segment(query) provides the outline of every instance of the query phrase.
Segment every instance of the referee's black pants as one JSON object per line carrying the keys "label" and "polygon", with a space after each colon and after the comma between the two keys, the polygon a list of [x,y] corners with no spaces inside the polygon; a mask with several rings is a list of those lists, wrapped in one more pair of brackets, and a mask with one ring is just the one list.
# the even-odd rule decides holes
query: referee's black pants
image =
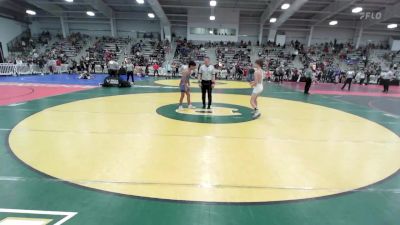
{"label": "referee's black pants", "polygon": [[202,80],[201,85],[202,92],[202,96],[203,108],[207,107],[206,106],[206,92],[208,96],[208,108],[210,108],[212,103],[212,81]]}
{"label": "referee's black pants", "polygon": [[304,90],[304,94],[309,94],[309,90],[311,86],[312,82],[312,78],[308,77],[306,79],[305,89]]}
{"label": "referee's black pants", "polygon": [[382,79],[382,81],[384,88],[383,92],[386,92],[386,94],[389,90],[390,83],[390,79]]}
{"label": "referee's black pants", "polygon": [[134,75],[133,71],[128,71],[127,74],[127,79],[128,83],[129,81],[130,76],[132,78],[132,82],[136,82],[134,80]]}
{"label": "referee's black pants", "polygon": [[352,82],[352,78],[347,78],[344,84],[341,89],[343,90],[346,86],[347,84],[348,86],[348,90],[350,90]]}

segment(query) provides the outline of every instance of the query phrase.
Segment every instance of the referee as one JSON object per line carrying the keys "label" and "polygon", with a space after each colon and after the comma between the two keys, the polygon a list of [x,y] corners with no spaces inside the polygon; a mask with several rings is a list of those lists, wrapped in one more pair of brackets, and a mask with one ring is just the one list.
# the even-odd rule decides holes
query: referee
{"label": "referee", "polygon": [[348,91],[350,91],[351,86],[353,79],[355,75],[355,72],[352,70],[348,71],[347,70],[346,79],[346,80],[344,84],[341,89],[341,90],[345,90],[343,89],[347,86],[345,85],[348,85]]}
{"label": "referee", "polygon": [[215,84],[215,70],[213,65],[210,65],[210,58],[205,56],[204,61],[204,65],[201,66],[199,70],[199,77],[198,75],[199,84],[201,88],[202,92],[202,96],[203,108],[204,110],[206,107],[206,92],[208,96],[208,109],[211,109],[212,99],[212,89],[214,88]]}
{"label": "referee", "polygon": [[306,79],[305,89],[304,90],[304,94],[309,95],[309,90],[311,86],[313,78],[315,78],[316,74],[316,65],[311,63],[309,68],[305,70],[304,75]]}
{"label": "referee", "polygon": [[393,77],[393,73],[391,69],[387,70],[389,71],[382,71],[380,76],[381,76],[382,83],[384,87],[383,93],[387,93],[389,92],[389,88],[391,80]]}

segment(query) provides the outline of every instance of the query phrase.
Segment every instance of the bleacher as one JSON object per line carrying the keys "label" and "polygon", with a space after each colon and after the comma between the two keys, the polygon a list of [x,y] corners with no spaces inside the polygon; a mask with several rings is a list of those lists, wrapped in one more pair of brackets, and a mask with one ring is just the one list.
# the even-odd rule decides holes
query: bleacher
{"label": "bleacher", "polygon": [[86,50],[87,52],[87,57],[88,57],[92,60],[97,61],[95,62],[114,60],[118,60],[122,55],[123,57],[125,53],[124,51],[128,45],[131,39],[127,38],[122,38],[100,37],[96,37],[96,38],[91,46]]}
{"label": "bleacher", "polygon": [[[216,56],[212,61],[216,66],[220,78],[237,78],[238,71],[240,71],[239,79],[244,78],[245,72],[252,67],[252,62],[257,58],[263,58],[266,63],[265,70],[275,71],[278,67],[283,66],[285,70],[300,69],[312,62],[316,62],[318,67],[339,69],[343,72],[353,69],[362,69],[366,66],[364,60],[368,57],[367,69],[372,70],[371,81],[375,83],[380,72],[379,67],[385,68],[392,64],[400,65],[400,54],[384,49],[375,49],[371,47],[354,50],[351,44],[340,44],[336,47],[328,43],[314,45],[308,48],[297,48],[293,45],[280,47],[270,43],[263,47],[255,48],[245,43],[195,43],[184,41],[178,41],[175,54],[165,63],[165,57],[171,45],[169,43],[151,39],[133,40],[126,38],[98,37],[93,41],[87,36],[79,34],[71,34],[68,38],[64,39],[58,36],[51,39],[47,34],[41,37],[31,38],[33,43],[43,43],[44,49],[44,54],[38,54],[38,50],[31,51],[29,57],[24,57],[18,52],[12,52],[19,60],[25,62],[17,66],[5,65],[2,74],[23,74],[48,72],[49,60],[59,58],[63,61],[62,73],[66,71],[72,59],[72,64],[95,66],[95,72],[106,72],[103,70],[108,60],[115,60],[121,62],[121,66],[126,58],[142,67],[143,72],[146,65],[150,65],[149,72],[153,73],[152,64],[157,63],[160,67],[160,76],[166,75],[167,66],[174,64],[180,67],[190,60],[196,61],[201,63],[206,55]],[[34,52],[37,58],[44,56],[46,61],[44,70],[38,69],[37,62],[32,56]],[[86,55],[79,54],[87,48]]]}
{"label": "bleacher", "polygon": [[200,61],[204,60],[204,57],[207,56],[207,49],[206,45],[200,44],[195,44],[191,42],[189,42],[179,41],[175,52],[174,61],[186,64],[187,63],[191,60],[196,61]]}
{"label": "bleacher", "polygon": [[47,40],[47,42],[52,44],[46,44],[41,52],[34,52],[36,53],[34,58],[39,58],[44,57],[48,59],[54,59],[59,58],[65,63],[74,58],[78,55],[88,40],[89,36],[78,34],[80,33],[74,33],[69,36],[65,39],[59,36],[54,38],[51,40]]}
{"label": "bleacher", "polygon": [[128,49],[129,52],[125,54],[125,58],[131,60],[134,64],[138,64],[143,66],[149,64],[157,63],[161,66],[165,61],[165,55],[169,48],[169,43],[146,39],[148,40],[144,40],[137,41],[133,43],[131,49]]}
{"label": "bleacher", "polygon": [[251,48],[228,47],[227,47],[220,47],[216,49],[217,60],[226,64],[230,65],[235,64],[239,62],[251,62]]}
{"label": "bleacher", "polygon": [[36,58],[45,52],[45,49],[51,41],[52,37],[49,32],[44,32],[37,36],[36,37],[32,36],[29,30],[27,30],[15,38],[7,44],[7,46],[9,53],[8,61],[13,62],[16,58],[24,60],[22,61],[27,61],[31,58]]}

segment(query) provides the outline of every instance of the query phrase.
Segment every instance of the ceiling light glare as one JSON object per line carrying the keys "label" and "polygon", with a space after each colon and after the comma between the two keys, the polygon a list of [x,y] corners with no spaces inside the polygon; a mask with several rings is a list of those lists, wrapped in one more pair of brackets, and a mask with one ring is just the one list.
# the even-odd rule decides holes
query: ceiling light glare
{"label": "ceiling light glare", "polygon": [[30,9],[26,10],[26,13],[30,15],[36,15],[36,12],[32,10],[28,10]]}
{"label": "ceiling light glare", "polygon": [[338,21],[336,20],[332,20],[334,21],[330,21],[329,24],[329,25],[333,26],[338,24]]}
{"label": "ceiling light glare", "polygon": [[85,13],[89,16],[95,16],[95,13],[92,11],[88,11]]}
{"label": "ceiling light glare", "polygon": [[284,10],[288,9],[290,6],[290,4],[288,3],[284,3],[283,5],[282,3],[281,9]]}
{"label": "ceiling light glare", "polygon": [[363,8],[361,7],[356,7],[352,9],[352,13],[359,13],[363,11]]}

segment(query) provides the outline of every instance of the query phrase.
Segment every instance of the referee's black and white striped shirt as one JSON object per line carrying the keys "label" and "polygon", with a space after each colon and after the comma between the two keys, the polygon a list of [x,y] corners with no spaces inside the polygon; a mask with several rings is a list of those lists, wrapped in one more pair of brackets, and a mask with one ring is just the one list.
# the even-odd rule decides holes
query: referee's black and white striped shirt
{"label": "referee's black and white striped shirt", "polygon": [[200,73],[201,75],[201,80],[208,81],[214,80],[213,79],[213,77],[215,73],[215,69],[213,65],[207,65],[209,66],[203,65],[200,68],[199,74]]}

